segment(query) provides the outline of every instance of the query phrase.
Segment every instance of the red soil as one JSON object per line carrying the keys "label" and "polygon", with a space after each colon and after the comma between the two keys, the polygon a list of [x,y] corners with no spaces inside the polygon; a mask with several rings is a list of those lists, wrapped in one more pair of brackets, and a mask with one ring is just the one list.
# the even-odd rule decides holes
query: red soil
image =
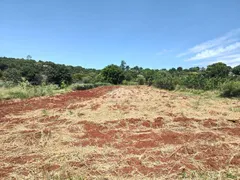
{"label": "red soil", "polygon": [[0,113],[0,117],[4,117],[5,115],[13,113],[15,114],[19,112],[31,111],[39,109],[48,109],[59,108],[63,108],[70,104],[71,103],[76,102],[83,101],[94,98],[99,97],[112,90],[118,88],[117,86],[108,86],[104,87],[99,87],[91,90],[81,91],[76,91],[64,94],[58,95],[51,97],[33,98],[20,101],[6,100],[8,101],[0,101],[0,109],[1,109]]}
{"label": "red soil", "polygon": [[[192,118],[180,117],[175,117],[174,114],[169,114],[173,119],[172,121],[176,123],[177,128],[169,128],[167,123],[164,122],[164,118],[160,116],[152,120],[146,120],[133,118],[127,119],[108,121],[104,123],[95,123],[81,120],[77,123],[71,124],[64,129],[74,139],[71,141],[61,141],[63,148],[67,149],[73,147],[80,148],[88,146],[98,147],[103,149],[109,147],[116,151],[102,155],[99,151],[89,155],[82,160],[65,160],[65,165],[69,168],[88,174],[88,176],[110,174],[114,176],[129,177],[140,174],[146,177],[159,178],[163,175],[180,174],[186,171],[196,170],[200,171],[207,170],[216,170],[225,169],[231,167],[235,168],[240,167],[240,154],[235,151],[240,145],[238,141],[232,142],[224,141],[224,135],[234,138],[240,138],[240,124],[236,122],[232,122],[231,126],[219,124],[217,120],[211,119],[201,120]],[[30,130],[20,130],[16,133],[22,137],[21,142],[30,148],[38,146],[39,141],[43,135],[49,137],[58,129],[58,125],[66,124],[68,119],[62,119],[58,116],[43,116],[37,120],[44,128],[38,130],[38,124],[32,124],[32,118],[21,119],[17,118],[10,119],[4,116],[12,114],[40,109],[53,109],[51,108],[72,109],[79,108],[85,106],[84,101],[101,96],[118,87],[114,86],[112,87],[100,87],[92,90],[82,91],[78,91],[52,97],[36,98],[20,101],[4,101],[0,102],[0,126],[5,128],[0,130],[0,136],[6,135],[8,130],[13,129],[16,125],[24,123]],[[13,172],[19,172],[27,177],[31,170],[20,168],[20,165],[25,165],[40,161],[43,172],[56,171],[60,170],[62,165],[54,163],[48,164],[49,157],[44,156],[33,152],[31,155],[28,154],[4,157],[0,154],[0,179],[7,178]],[[112,166],[109,171],[93,169],[92,166],[101,163],[118,164],[118,166]],[[133,106],[128,107],[117,105],[111,106],[112,110],[120,109],[124,111],[134,110],[138,107]],[[97,111],[101,104],[93,104],[91,107],[93,111]],[[7,137],[4,143],[9,144],[13,139]],[[80,101],[84,103],[70,106],[71,103]],[[197,123],[200,128],[196,130],[192,123]],[[16,151],[15,147],[10,147],[8,151]],[[4,151],[0,146],[0,153]]]}

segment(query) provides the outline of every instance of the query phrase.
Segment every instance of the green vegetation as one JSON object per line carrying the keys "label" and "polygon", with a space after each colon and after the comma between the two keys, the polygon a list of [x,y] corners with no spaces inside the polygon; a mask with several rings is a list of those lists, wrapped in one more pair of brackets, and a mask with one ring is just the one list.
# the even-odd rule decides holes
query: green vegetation
{"label": "green vegetation", "polygon": [[72,89],[73,90],[84,90],[91,89],[96,87],[103,86],[112,85],[109,83],[102,83],[88,84],[79,84],[78,83],[71,85]]}
{"label": "green vegetation", "polygon": [[[31,58],[23,59],[0,57],[0,89],[1,87],[0,99],[21,98],[26,98],[36,96],[50,95],[72,89],[75,90],[83,90],[105,85],[113,84],[134,85],[154,85],[155,87],[170,90],[176,90],[193,89],[199,91],[209,91],[207,90],[221,91],[221,95],[224,97],[239,97],[240,91],[240,65],[232,68],[223,63],[214,63],[206,68],[194,67],[187,69],[183,69],[182,67],[167,69],[153,69],[138,67],[139,66],[132,67],[128,66],[125,61],[121,61],[121,65],[109,65],[101,70],[91,69],[86,69],[80,66],[73,66],[57,64],[52,62],[36,61]],[[27,84],[23,88],[23,83]]]}
{"label": "green vegetation", "polygon": [[46,96],[50,96],[52,95],[66,92],[70,90],[69,88],[63,89],[62,90],[59,86],[51,84],[47,85],[41,84],[43,85],[32,85],[27,81],[20,82],[18,85],[15,85],[11,83],[7,82],[5,83],[0,81],[0,100],[7,99],[13,99],[17,98],[22,99],[34,97]]}
{"label": "green vegetation", "polygon": [[240,97],[240,81],[235,81],[237,82],[231,81],[229,82],[225,82],[227,83],[223,84],[222,91],[222,96],[227,97]]}
{"label": "green vegetation", "polygon": [[110,83],[115,84],[121,84],[124,79],[124,75],[123,71],[124,72],[121,68],[116,65],[112,65],[114,64],[110,65],[106,67],[102,70],[102,74],[104,78],[104,80]]}

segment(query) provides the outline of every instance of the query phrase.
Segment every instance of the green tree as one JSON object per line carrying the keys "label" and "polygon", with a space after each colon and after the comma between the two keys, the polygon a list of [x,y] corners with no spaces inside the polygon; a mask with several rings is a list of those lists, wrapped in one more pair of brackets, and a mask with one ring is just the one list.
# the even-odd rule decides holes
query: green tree
{"label": "green tree", "polygon": [[172,74],[166,71],[161,71],[159,72],[155,75],[154,82],[154,86],[156,86],[158,88],[166,89],[170,90],[174,90],[175,88],[174,80],[172,75],[170,75]]}
{"label": "green tree", "polygon": [[26,59],[29,60],[33,59],[32,58],[32,56],[31,55],[27,55]]}
{"label": "green tree", "polygon": [[8,67],[6,64],[0,63],[0,70],[2,70],[2,71],[7,69]]}
{"label": "green tree", "polygon": [[0,69],[0,80],[3,76],[3,73]]}
{"label": "green tree", "polygon": [[47,81],[50,83],[52,83],[60,85],[63,81],[67,84],[70,84],[72,81],[72,77],[69,70],[66,66],[62,65],[54,65],[52,66],[48,66],[46,69]]}
{"label": "green tree", "polygon": [[232,69],[232,73],[236,75],[240,75],[240,65],[237,66]]}
{"label": "green tree", "polygon": [[176,68],[172,68],[170,69],[169,70],[170,73],[175,73],[177,71]]}
{"label": "green tree", "polygon": [[219,63],[215,63],[211,65],[207,66],[206,73],[207,76],[211,78],[214,77],[218,77],[222,78],[227,77],[231,69],[231,67],[230,67],[225,64],[221,62],[217,62]]}
{"label": "green tree", "polygon": [[197,72],[201,69],[198,67],[192,67],[188,69],[190,70],[188,71],[193,72]]}
{"label": "green tree", "polygon": [[120,66],[120,67],[124,72],[126,69],[126,62],[123,60],[122,59]]}
{"label": "green tree", "polygon": [[142,75],[137,75],[137,79],[138,85],[144,85],[146,81],[145,77]]}
{"label": "green tree", "polygon": [[177,70],[178,71],[180,72],[184,70],[183,69],[182,67],[178,67]]}
{"label": "green tree", "polygon": [[107,66],[101,71],[103,72],[101,72],[104,78],[104,80],[105,80],[110,83],[115,84],[121,84],[124,79],[123,70],[118,66],[112,64],[112,65]]}
{"label": "green tree", "polygon": [[76,73],[72,74],[73,83],[74,82],[79,82],[83,80],[81,79],[85,76],[81,73]]}
{"label": "green tree", "polygon": [[146,70],[145,68],[142,72],[142,73],[146,79],[147,82],[149,79],[153,79],[155,72],[154,70],[147,68]]}
{"label": "green tree", "polygon": [[38,75],[36,74],[39,74],[39,72],[37,68],[34,64],[26,64],[26,65],[22,67],[20,71],[21,71],[22,78],[23,77],[25,77],[28,82],[32,83],[32,81],[37,81],[35,80],[40,78],[36,76]]}
{"label": "green tree", "polygon": [[93,79],[94,83],[103,82],[105,82],[105,80],[102,74],[103,73],[98,73]]}
{"label": "green tree", "polygon": [[16,83],[17,83],[21,81],[21,75],[20,71],[14,68],[11,68],[7,69],[5,72],[4,70],[3,77],[5,81],[10,81]]}

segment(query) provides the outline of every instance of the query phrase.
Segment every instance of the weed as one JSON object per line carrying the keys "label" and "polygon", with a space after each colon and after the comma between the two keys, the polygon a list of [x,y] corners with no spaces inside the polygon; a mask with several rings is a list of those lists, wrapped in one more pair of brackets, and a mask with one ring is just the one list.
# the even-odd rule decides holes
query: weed
{"label": "weed", "polygon": [[230,111],[235,112],[240,112],[240,107],[233,107],[229,108]]}
{"label": "weed", "polygon": [[43,108],[42,113],[44,116],[48,116],[49,113],[48,112],[45,108],[44,110]]}
{"label": "weed", "polygon": [[73,113],[70,109],[69,111],[69,114],[72,115],[73,115]]}
{"label": "weed", "polygon": [[220,94],[224,97],[240,97],[240,82],[238,81],[234,82],[233,80],[233,82],[229,82],[222,85],[222,94]]}
{"label": "weed", "polygon": [[84,113],[79,113],[77,114],[79,118],[80,117],[84,115]]}
{"label": "weed", "polygon": [[237,179],[237,176],[236,176],[231,173],[227,172],[226,175],[227,178],[233,179]]}
{"label": "weed", "polygon": [[196,100],[198,101],[193,102],[193,107],[194,109],[198,109],[200,105],[201,100],[201,96]]}

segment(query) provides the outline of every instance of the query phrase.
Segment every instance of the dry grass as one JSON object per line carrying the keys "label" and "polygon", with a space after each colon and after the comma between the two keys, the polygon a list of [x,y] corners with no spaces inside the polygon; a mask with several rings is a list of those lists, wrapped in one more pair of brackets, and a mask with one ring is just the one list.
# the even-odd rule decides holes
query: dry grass
{"label": "dry grass", "polygon": [[123,86],[97,98],[81,101],[76,101],[60,107],[49,109],[40,109],[8,114],[1,118],[0,135],[0,178],[7,179],[15,178],[20,179],[128,179],[236,179],[240,176],[240,138],[238,130],[240,130],[240,112],[232,109],[239,109],[240,105],[239,100],[206,97],[197,95],[191,96],[182,93],[166,91],[144,86]]}

